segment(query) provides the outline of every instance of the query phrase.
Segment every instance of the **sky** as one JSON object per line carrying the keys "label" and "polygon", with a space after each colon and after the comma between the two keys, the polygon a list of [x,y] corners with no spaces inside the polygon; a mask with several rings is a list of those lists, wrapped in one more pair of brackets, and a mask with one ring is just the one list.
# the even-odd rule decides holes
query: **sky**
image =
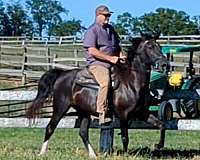
{"label": "sky", "polygon": [[185,11],[188,15],[193,16],[200,15],[200,0],[60,0],[61,4],[67,9],[69,10],[69,14],[66,18],[68,19],[73,18],[81,20],[82,22],[81,24],[87,27],[92,23],[94,22],[94,16],[95,9],[98,5],[103,4],[107,5],[108,6],[110,10],[114,12],[112,16],[111,17],[111,21],[115,22],[117,16],[125,12],[129,12],[133,17],[139,17],[143,15],[144,13],[155,12],[156,9],[161,7],[163,8],[167,8],[174,9],[180,11]]}
{"label": "sky", "polygon": [[[200,0],[60,0],[61,4],[68,10],[69,10],[69,14],[65,17],[63,17],[67,20],[74,18],[77,20],[81,20],[83,26],[87,27],[92,23],[94,22],[95,14],[94,14],[96,6],[103,4],[108,6],[110,10],[114,12],[110,20],[114,22],[116,21],[117,16],[125,12],[129,12],[133,17],[139,17],[143,15],[144,13],[155,12],[156,9],[161,7],[163,8],[167,8],[174,9],[178,11],[185,11],[188,15],[193,16],[200,15]],[[14,1],[12,0],[3,0],[4,3],[8,3]],[[20,1],[25,2],[25,0]]]}

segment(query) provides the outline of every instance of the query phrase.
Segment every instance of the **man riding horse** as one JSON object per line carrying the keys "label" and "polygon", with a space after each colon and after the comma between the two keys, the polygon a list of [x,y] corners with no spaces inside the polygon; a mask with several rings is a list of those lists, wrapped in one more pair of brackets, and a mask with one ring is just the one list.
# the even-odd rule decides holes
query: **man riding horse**
{"label": "man riding horse", "polygon": [[109,24],[108,25],[109,19],[110,17],[113,12],[109,11],[108,7],[107,7],[103,5],[99,5],[101,6],[97,7],[95,12],[96,16],[95,23],[94,23],[90,26],[85,34],[83,43],[86,60],[89,71],[92,73],[96,80],[99,85],[99,89],[97,97],[96,110],[98,112],[99,116],[99,123],[102,124],[111,121],[111,117],[105,117],[108,109],[107,106],[107,101],[108,93],[110,85],[110,67],[118,62],[119,58],[126,58],[126,57],[122,55],[121,48],[119,44],[120,42],[118,34],[116,32],[113,27]]}
{"label": "man riding horse", "polygon": [[[164,147],[165,133],[165,124],[149,112],[149,110],[144,107],[146,93],[149,85],[151,66],[158,63],[158,66],[166,66],[167,60],[162,53],[159,45],[156,41],[160,34],[151,35],[141,34],[141,37],[136,37],[131,40],[131,45],[127,52],[127,58],[124,64],[116,62],[120,59],[121,48],[119,46],[119,39],[113,28],[105,22],[108,21],[108,17],[100,14],[107,13],[111,14],[107,7],[103,6],[97,8],[96,13],[96,23],[87,32],[85,36],[84,45],[86,51],[86,55],[89,60],[89,68],[97,67],[103,68],[104,76],[101,72],[96,75],[104,79],[107,75],[106,83],[109,87],[109,69],[112,64],[114,64],[112,74],[117,85],[111,89],[109,97],[113,112],[113,113],[119,120],[124,153],[128,151],[129,138],[128,135],[128,121],[134,119],[140,119],[160,129],[160,138],[158,143],[154,145],[155,150]],[[80,126],[79,134],[89,155],[90,158],[98,158],[90,142],[89,135],[89,129],[92,116],[98,116],[96,105],[97,98],[99,94],[96,88],[92,87],[87,82],[87,85],[81,85],[77,83],[78,79],[83,78],[82,74],[83,70],[79,68],[70,70],[52,69],[44,73],[40,79],[38,86],[38,92],[36,97],[27,111],[27,116],[30,118],[34,118],[40,113],[39,111],[44,105],[47,98],[53,96],[53,105],[52,103],[53,112],[52,116],[46,128],[45,136],[43,142],[40,152],[41,155],[47,152],[49,140],[53,134],[60,120],[64,117],[71,107],[75,109],[79,118]],[[100,119],[105,122],[104,116],[106,111],[105,107],[107,99],[107,91],[104,97],[103,108],[100,113]],[[104,28],[109,28],[109,35]],[[91,38],[98,41],[87,40]],[[96,37],[96,35],[101,34],[101,36]]]}

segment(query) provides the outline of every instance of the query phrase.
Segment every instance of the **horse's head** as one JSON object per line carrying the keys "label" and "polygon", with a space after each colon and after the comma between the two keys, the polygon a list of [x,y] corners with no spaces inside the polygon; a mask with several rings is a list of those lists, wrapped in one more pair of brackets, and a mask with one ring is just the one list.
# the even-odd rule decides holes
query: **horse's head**
{"label": "horse's head", "polygon": [[141,34],[141,37],[139,37],[131,39],[132,45],[132,50],[134,53],[132,51],[132,55],[129,52],[128,57],[129,58],[132,56],[134,56],[134,54],[139,55],[141,60],[143,64],[148,65],[158,65],[159,67],[163,67],[167,65],[167,61],[166,57],[162,54],[160,46],[156,41],[156,40],[159,36],[158,34],[154,35],[148,34]]}

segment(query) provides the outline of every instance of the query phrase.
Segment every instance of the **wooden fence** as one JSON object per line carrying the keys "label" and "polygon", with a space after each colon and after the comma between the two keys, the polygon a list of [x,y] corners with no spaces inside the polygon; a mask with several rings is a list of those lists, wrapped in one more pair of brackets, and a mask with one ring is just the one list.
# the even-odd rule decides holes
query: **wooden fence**
{"label": "wooden fence", "polygon": [[60,48],[40,47],[26,47],[28,46],[21,47],[17,47],[1,45],[0,52],[0,75],[4,76],[13,77],[20,77],[23,85],[24,84],[25,84],[27,79],[38,79],[43,73],[51,68],[55,68],[70,69],[79,67],[84,66],[84,60],[83,56],[83,52],[80,46],[78,46],[74,47],[73,45],[69,45],[68,47],[64,49]]}
{"label": "wooden fence", "polygon": [[[20,36],[16,37],[10,36],[0,36],[0,44],[3,45],[12,45],[25,46],[23,45],[32,46],[55,46],[55,45],[60,46],[71,44],[77,44],[82,43],[82,37],[72,36],[64,36],[58,37],[60,36],[41,37],[36,37]],[[180,36],[160,36],[158,42],[162,44],[200,44],[200,35],[184,35]],[[129,40],[130,37],[135,37],[135,35],[120,35],[121,40],[123,44],[126,44]]]}
{"label": "wooden fence", "polygon": [[[44,117],[43,118],[31,119],[27,119],[24,114],[26,110],[26,106],[25,108],[17,109],[15,108],[11,109],[12,106],[6,110],[4,110],[4,114],[7,113],[7,116],[5,115],[2,114],[1,107],[4,105],[0,106],[0,115],[4,116],[0,116],[0,127],[26,127],[45,128],[48,123],[50,119],[51,118],[45,118],[46,117],[51,117],[49,116],[43,116],[46,114],[50,115],[53,111],[44,112],[44,110],[40,116],[40,117]],[[35,97],[37,93],[38,92],[34,90],[32,91],[21,91],[23,90],[16,91],[10,90],[12,91],[0,91],[0,101],[10,101],[15,102],[13,101],[23,102],[27,104],[31,104],[30,103]],[[167,129],[178,130],[200,130],[200,120],[184,119],[177,120],[167,121],[165,123]],[[80,124],[80,122],[78,118],[73,114],[69,114],[74,112],[75,114],[74,110],[70,110],[67,117],[64,117],[60,122],[58,126],[58,128],[79,128]],[[129,128],[134,129],[156,129],[155,127],[142,121],[135,121],[133,120],[129,122]],[[92,118],[91,128],[98,128],[100,127],[97,119],[96,118]],[[115,128],[119,128],[119,123],[118,119],[114,119],[112,127]],[[14,113],[19,116],[12,116],[11,114]],[[50,104],[47,108],[52,109]],[[47,107],[42,108],[46,110]],[[18,112],[21,112],[20,116]],[[8,116],[10,113],[11,116]]]}
{"label": "wooden fence", "polygon": [[[85,67],[85,61],[83,57],[83,52],[82,45],[76,44],[69,44],[68,46],[62,47],[51,47],[47,46],[43,47],[29,47],[27,46],[19,47],[0,45],[0,76],[5,77],[17,77],[21,79],[22,84],[26,84],[30,80],[38,80],[44,72],[50,69],[50,68],[54,68],[71,69],[79,67]],[[176,70],[181,71],[186,75],[186,69],[189,65],[189,52],[178,54],[174,54],[173,58],[173,62],[170,62],[171,66]],[[193,66],[196,70],[196,74],[200,74],[200,52],[194,52],[193,59]],[[125,48],[129,45],[128,44],[122,46]]]}
{"label": "wooden fence", "polygon": [[[17,77],[21,79],[22,84],[26,84],[30,80],[38,80],[43,73],[51,68],[71,69],[85,66],[83,55],[82,39],[78,38],[74,36],[68,36],[64,37],[36,37],[32,38],[24,37],[0,37],[0,77]],[[180,45],[185,44],[200,45],[200,35],[189,35],[187,36],[161,36],[159,40],[158,40],[161,44],[161,46],[173,44]],[[189,65],[189,52],[179,54],[175,54],[171,63],[171,67],[175,68],[175,70],[182,71],[186,76],[186,69]],[[193,57],[193,66],[196,70],[196,74],[200,74],[200,52],[195,52]],[[130,45],[128,42],[128,36],[121,36],[122,42],[122,46],[125,50]],[[43,41],[53,43],[47,43],[43,46]],[[20,43],[20,45],[15,45],[15,43]],[[24,41],[22,45],[20,41]]]}
{"label": "wooden fence", "polygon": [[32,46],[53,46],[57,45],[57,46],[70,44],[73,43],[80,43],[82,42],[82,38],[78,38],[77,36],[65,36],[57,37],[59,36],[43,37],[35,37],[19,36],[15,37],[11,36],[0,36],[0,44],[3,45],[12,45],[25,46],[23,45]]}
{"label": "wooden fence", "polygon": [[[46,38],[46,40],[39,38],[29,39],[18,37],[18,39],[11,39],[11,37],[4,38],[0,37],[0,75],[3,77],[7,76],[10,77],[17,77],[21,78],[23,85],[30,79],[37,79],[47,70],[51,68],[55,68],[70,69],[78,67],[82,67],[85,65],[83,56],[82,41],[81,39],[77,39],[73,37],[57,37],[53,39]],[[29,91],[26,89],[22,91],[20,90],[12,92],[0,91],[0,114],[3,115],[0,121],[0,127],[5,127],[6,123],[8,128],[13,126],[17,127],[45,127],[49,119],[43,118],[38,120],[33,123],[26,119],[21,117],[24,117],[27,108],[34,97],[36,93],[35,91]],[[196,130],[200,130],[199,124],[199,120],[181,120],[168,123],[168,129]],[[163,44],[175,43],[200,44],[200,36],[191,36],[177,37],[161,37],[158,41]],[[188,65],[189,57],[188,53],[174,55],[174,61],[170,63],[172,67],[176,67],[177,70],[185,71],[185,69]],[[60,127],[71,128],[78,127],[78,122],[77,117],[71,117],[70,119],[62,119]],[[200,55],[198,51],[194,55],[194,66],[197,70],[198,75],[200,72]],[[152,126],[149,126],[142,122],[134,122],[130,124],[130,128],[152,128]],[[51,104],[47,101],[46,105],[43,110],[42,114],[43,113],[42,117],[49,117],[51,114]],[[127,43],[129,37],[123,36],[125,43],[121,45],[125,48],[131,44]],[[94,127],[99,123],[94,120],[92,126]],[[28,95],[28,98],[22,99],[23,95]],[[66,122],[70,122],[70,126],[64,125]],[[14,94],[18,95],[18,98],[14,99]],[[116,120],[115,127],[119,127],[119,126]],[[11,119],[14,117],[20,117],[16,119]],[[11,97],[11,99],[6,99],[6,97]]]}
{"label": "wooden fence", "polygon": [[[37,92],[36,90],[30,90],[30,86],[31,87],[37,88],[36,87],[35,85],[31,85],[27,88],[23,87],[17,87],[10,90],[9,89],[3,90],[0,91],[0,117],[8,118],[25,117],[26,111],[27,109],[30,105],[32,101],[36,96]],[[41,117],[49,117],[52,115],[51,100],[49,99],[47,99],[41,111],[40,116]],[[25,90],[15,90],[17,89],[23,89]]]}

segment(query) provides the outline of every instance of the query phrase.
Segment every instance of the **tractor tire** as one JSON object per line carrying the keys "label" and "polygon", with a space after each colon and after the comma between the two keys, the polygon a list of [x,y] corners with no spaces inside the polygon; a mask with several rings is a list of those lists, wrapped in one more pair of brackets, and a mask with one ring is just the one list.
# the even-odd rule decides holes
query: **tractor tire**
{"label": "tractor tire", "polygon": [[[199,103],[200,101],[198,100],[182,100],[183,108],[182,106],[183,111],[186,115],[186,118],[200,118],[200,107]],[[195,82],[190,84],[189,89],[200,89],[200,81],[195,81]]]}
{"label": "tractor tire", "polygon": [[160,109],[158,111],[158,118],[162,121],[168,121],[173,119],[173,109],[171,103],[170,103],[167,101],[163,101],[160,105]]}

